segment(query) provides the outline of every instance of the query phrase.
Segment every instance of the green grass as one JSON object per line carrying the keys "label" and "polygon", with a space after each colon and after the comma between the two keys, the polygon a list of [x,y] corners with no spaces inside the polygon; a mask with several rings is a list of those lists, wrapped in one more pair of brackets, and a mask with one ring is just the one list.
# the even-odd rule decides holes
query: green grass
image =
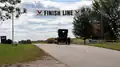
{"label": "green grass", "polygon": [[3,64],[12,64],[20,62],[24,62],[33,61],[39,59],[43,59],[41,58],[47,54],[43,53],[45,52],[43,51],[34,45],[28,44],[21,44],[17,46],[12,46],[8,44],[0,44],[0,65]]}
{"label": "green grass", "polygon": [[120,43],[109,43],[105,44],[91,44],[90,46],[100,47],[109,49],[116,50],[120,51]]}
{"label": "green grass", "polygon": [[[102,44],[87,44],[88,46],[92,46],[104,48],[115,50],[120,51],[120,43],[118,42],[106,42]],[[84,41],[81,39],[73,38],[72,41],[73,44],[77,44],[82,45],[84,44]],[[88,40],[85,41],[88,42]]]}
{"label": "green grass", "polygon": [[[70,43],[75,44],[84,44],[84,40],[75,38],[74,37],[71,41],[73,41]],[[86,44],[88,41],[89,40],[86,40]]]}

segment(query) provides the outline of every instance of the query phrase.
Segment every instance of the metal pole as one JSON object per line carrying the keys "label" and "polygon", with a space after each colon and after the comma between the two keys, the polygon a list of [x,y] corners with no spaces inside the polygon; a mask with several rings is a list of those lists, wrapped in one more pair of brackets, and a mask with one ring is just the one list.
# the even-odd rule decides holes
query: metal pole
{"label": "metal pole", "polygon": [[12,42],[13,40],[12,44],[13,46],[14,42],[14,14],[12,12]]}

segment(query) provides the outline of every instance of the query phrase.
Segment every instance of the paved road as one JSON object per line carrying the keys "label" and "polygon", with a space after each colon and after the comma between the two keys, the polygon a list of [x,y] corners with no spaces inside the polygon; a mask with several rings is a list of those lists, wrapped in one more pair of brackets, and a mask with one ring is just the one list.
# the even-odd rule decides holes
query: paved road
{"label": "paved road", "polygon": [[43,44],[45,45],[40,44],[36,44],[37,46],[41,48],[48,53],[60,61],[66,64],[71,67],[120,67],[120,52],[118,51],[116,51],[108,49],[101,48],[88,46],[78,45],[58,45],[52,44],[54,45],[48,44]]}

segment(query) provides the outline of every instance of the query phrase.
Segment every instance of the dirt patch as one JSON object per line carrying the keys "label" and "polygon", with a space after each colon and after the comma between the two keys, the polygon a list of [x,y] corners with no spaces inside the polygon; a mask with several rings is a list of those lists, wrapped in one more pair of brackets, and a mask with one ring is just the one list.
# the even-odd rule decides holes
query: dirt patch
{"label": "dirt patch", "polygon": [[44,56],[44,59],[40,60],[33,61],[24,63],[20,63],[8,65],[4,65],[0,66],[1,67],[68,67],[68,66],[56,60],[49,56]]}

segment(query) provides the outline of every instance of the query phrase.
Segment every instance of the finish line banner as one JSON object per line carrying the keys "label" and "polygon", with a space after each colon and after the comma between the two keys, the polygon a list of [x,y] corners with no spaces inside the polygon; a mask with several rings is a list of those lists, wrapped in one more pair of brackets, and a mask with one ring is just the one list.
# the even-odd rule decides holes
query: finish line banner
{"label": "finish line banner", "polygon": [[76,12],[77,13],[80,11],[76,10],[37,10],[37,15],[42,16],[74,16]]}

